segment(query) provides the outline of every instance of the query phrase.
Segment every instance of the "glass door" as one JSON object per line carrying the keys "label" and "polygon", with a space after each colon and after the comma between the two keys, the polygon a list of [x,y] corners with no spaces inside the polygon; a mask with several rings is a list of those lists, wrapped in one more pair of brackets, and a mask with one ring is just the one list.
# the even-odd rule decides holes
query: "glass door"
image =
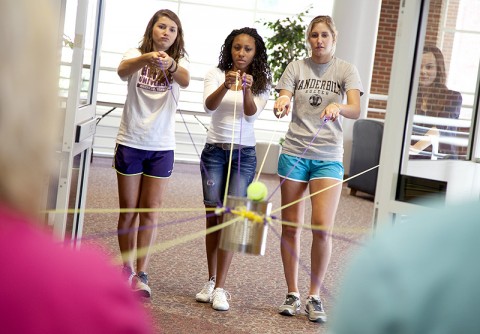
{"label": "glass door", "polygon": [[49,188],[47,209],[52,213],[48,215],[48,221],[53,226],[54,234],[61,240],[70,240],[75,246],[82,234],[85,203],[92,146],[96,120],[95,116],[97,87],[99,67],[99,58],[104,7],[104,0],[61,0],[59,4],[60,10],[61,51],[59,91],[60,95],[61,111],[64,116],[64,127],[57,152],[58,161],[57,175],[53,177]]}
{"label": "glass door", "polygon": [[375,222],[393,221],[397,218],[405,218],[411,210],[418,206],[442,203],[446,204],[480,198],[479,134],[478,119],[480,49],[474,46],[480,44],[480,23],[476,17],[480,7],[480,3],[475,0],[432,0],[428,1],[405,1],[401,4],[390,86],[386,120],[375,203]]}

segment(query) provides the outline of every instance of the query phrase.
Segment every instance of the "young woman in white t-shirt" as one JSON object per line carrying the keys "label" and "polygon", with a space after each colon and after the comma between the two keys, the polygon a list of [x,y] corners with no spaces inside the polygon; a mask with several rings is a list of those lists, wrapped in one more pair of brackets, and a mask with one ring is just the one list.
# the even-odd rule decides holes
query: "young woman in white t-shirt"
{"label": "young woman in white t-shirt", "polygon": [[[228,181],[228,195],[245,197],[247,187],[254,179],[256,168],[256,158],[254,128],[254,122],[265,106],[269,98],[271,75],[267,60],[267,52],[262,38],[254,28],[245,27],[233,30],[227,37],[222,47],[218,66],[210,70],[206,75],[204,83],[204,110],[212,116],[207,135],[206,143],[201,156],[201,167],[204,201],[206,209],[206,227],[210,228],[223,222],[223,216],[214,214],[212,208],[222,207]],[[233,253],[218,248],[220,232],[206,234],[206,248],[209,279],[202,290],[195,296],[198,302],[210,302],[215,310],[224,311],[229,310],[228,293],[223,289]],[[227,180],[230,157],[232,157],[230,178]]]}
{"label": "young woman in white t-shirt", "polygon": [[[155,209],[161,206],[168,180],[173,170],[175,142],[174,124],[180,88],[188,87],[190,78],[184,45],[183,29],[178,16],[170,10],[163,9],[156,12],[149,21],[139,48],[131,49],[126,52],[117,70],[119,76],[128,82],[128,92],[116,141],[117,145],[113,165],[117,172],[119,203],[121,209]],[[150,297],[152,291],[148,285],[147,271],[149,256],[149,249],[155,241],[157,223],[159,215],[158,211],[153,210],[148,212],[121,212],[118,221],[118,240],[123,259],[123,270],[134,290],[142,296]],[[136,257],[136,272],[134,265]]]}

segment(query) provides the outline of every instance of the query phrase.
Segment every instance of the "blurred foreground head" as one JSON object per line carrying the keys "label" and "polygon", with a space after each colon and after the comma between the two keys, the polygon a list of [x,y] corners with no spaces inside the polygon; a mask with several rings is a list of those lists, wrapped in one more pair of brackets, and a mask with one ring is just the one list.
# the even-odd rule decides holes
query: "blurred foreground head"
{"label": "blurred foreground head", "polygon": [[47,183],[54,151],[53,141],[57,133],[57,119],[58,113],[57,102],[58,72],[57,61],[58,57],[57,38],[52,26],[55,21],[51,9],[51,1],[41,0],[34,1],[26,0],[1,0],[0,5],[0,169],[0,204],[10,206],[29,214],[34,214],[38,212],[41,197]]}
{"label": "blurred foreground head", "polygon": [[449,334],[453,333],[472,334],[480,333],[480,267],[478,258],[480,253],[480,202],[476,201],[471,203],[441,207],[441,204],[409,215],[409,220],[375,233],[375,237],[359,250],[348,267],[337,300],[330,333],[337,334],[434,334]]}

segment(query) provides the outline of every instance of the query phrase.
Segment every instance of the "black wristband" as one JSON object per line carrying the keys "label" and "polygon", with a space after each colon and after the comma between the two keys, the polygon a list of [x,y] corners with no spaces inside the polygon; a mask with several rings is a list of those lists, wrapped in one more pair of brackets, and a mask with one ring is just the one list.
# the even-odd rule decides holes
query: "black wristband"
{"label": "black wristband", "polygon": [[174,62],[175,64],[175,68],[171,71],[170,72],[170,67],[173,66],[173,62],[172,64],[169,68],[168,70],[170,74],[174,74],[177,70],[178,68],[178,64],[175,60]]}
{"label": "black wristband", "polygon": [[228,90],[229,90],[229,86],[228,88],[226,84],[224,81],[223,86]]}

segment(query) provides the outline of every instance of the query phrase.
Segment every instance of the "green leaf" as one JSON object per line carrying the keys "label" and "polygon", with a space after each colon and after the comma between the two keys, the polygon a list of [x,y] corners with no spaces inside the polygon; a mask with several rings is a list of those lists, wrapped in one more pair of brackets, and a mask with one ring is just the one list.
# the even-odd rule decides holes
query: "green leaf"
{"label": "green leaf", "polygon": [[291,18],[289,17],[268,22],[263,22],[263,25],[270,29],[273,33],[271,37],[267,38],[265,44],[269,52],[269,61],[272,72],[274,83],[278,82],[286,67],[291,61],[303,58],[307,55],[304,43],[304,35],[307,24],[303,22],[305,17],[312,7],[311,5],[309,8]]}

